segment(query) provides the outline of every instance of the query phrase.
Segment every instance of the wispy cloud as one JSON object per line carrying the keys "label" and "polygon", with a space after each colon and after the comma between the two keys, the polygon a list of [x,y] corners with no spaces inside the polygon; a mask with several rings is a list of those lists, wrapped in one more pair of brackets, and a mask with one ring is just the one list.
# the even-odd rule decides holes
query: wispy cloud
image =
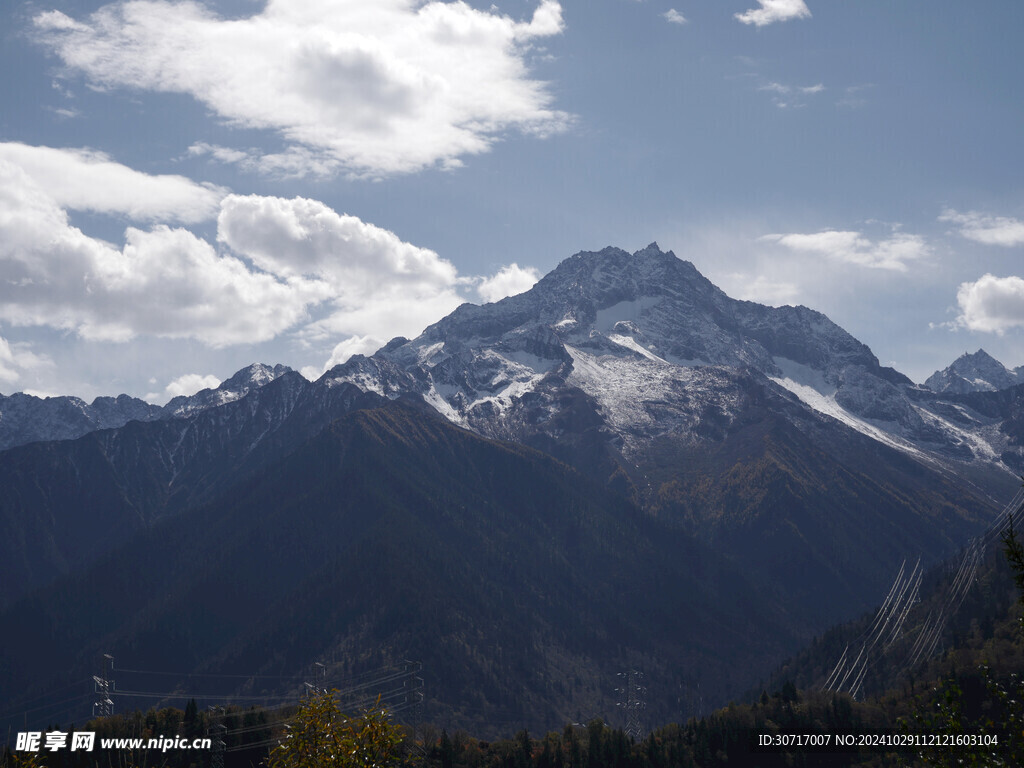
{"label": "wispy cloud", "polygon": [[758,91],[770,93],[774,104],[780,108],[795,107],[805,106],[806,101],[804,97],[816,95],[826,90],[825,86],[821,83],[809,86],[794,86],[773,81],[758,86]]}
{"label": "wispy cloud", "polygon": [[564,26],[559,1],[541,0],[529,21],[518,21],[494,11],[480,11],[463,2],[410,3],[406,0],[302,0],[270,0],[250,18],[223,20],[201,2],[136,1],[108,4],[81,21],[56,10],[35,16],[37,38],[62,59],[68,71],[82,73],[93,86],[189,94],[233,126],[274,131],[287,142],[285,150],[259,159],[263,170],[294,175],[309,173],[377,176],[415,171],[432,166],[457,167],[465,156],[485,152],[510,129],[541,137],[566,129],[573,118],[551,107],[553,99],[545,84],[529,77],[528,62],[539,41],[561,33]]}
{"label": "wispy cloud", "polygon": [[986,274],[976,281],[960,284],[957,294],[957,298],[960,314],[955,322],[947,325],[954,327],[962,327],[973,331],[992,332],[1001,335],[1012,328],[1024,328],[1024,278],[1013,276],[1001,278],[990,274]]}
{"label": "wispy cloud", "polygon": [[729,276],[731,288],[730,294],[736,298],[776,306],[791,304],[796,301],[801,291],[796,284],[763,275],[758,275],[752,278],[745,274],[735,273]]}
{"label": "wispy cloud", "polygon": [[907,272],[908,263],[920,260],[930,255],[931,250],[923,238],[917,235],[898,233],[885,240],[873,241],[859,232],[829,230],[810,234],[774,234],[763,236],[760,240],[779,244],[794,252],[821,255],[837,261],[868,268]]}
{"label": "wispy cloud", "polygon": [[868,102],[865,92],[874,87],[873,84],[859,84],[861,85],[847,86],[843,91],[843,96],[836,102],[836,106],[847,109],[858,109],[864,107]]}
{"label": "wispy cloud", "polygon": [[671,9],[661,15],[670,23],[682,25],[687,23],[687,19],[679,12],[675,9]]}
{"label": "wispy cloud", "polygon": [[114,161],[106,154],[89,149],[55,148],[8,142],[0,144],[0,161],[6,161],[22,170],[60,207],[72,210],[121,215],[140,221],[176,221],[184,223],[195,223],[216,217],[220,201],[227,193],[226,189],[214,185],[197,183],[182,176],[145,174]]}
{"label": "wispy cloud", "polygon": [[799,18],[809,18],[811,15],[810,11],[803,0],[758,0],[760,8],[750,10],[735,14],[735,18],[745,24],[758,26],[758,27]]}
{"label": "wispy cloud", "polygon": [[24,373],[47,367],[52,367],[52,360],[47,356],[34,353],[29,344],[12,344],[6,339],[0,336],[0,384],[11,385],[22,379]]}
{"label": "wispy cloud", "polygon": [[938,220],[959,225],[959,233],[966,238],[983,244],[1010,247],[1024,244],[1024,221],[1013,218],[993,216],[973,211],[963,214],[951,209],[945,211]]}

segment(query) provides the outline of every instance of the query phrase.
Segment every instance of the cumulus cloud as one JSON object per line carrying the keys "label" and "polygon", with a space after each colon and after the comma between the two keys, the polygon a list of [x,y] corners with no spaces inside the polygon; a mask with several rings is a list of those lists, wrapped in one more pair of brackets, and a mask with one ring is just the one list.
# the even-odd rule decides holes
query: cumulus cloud
{"label": "cumulus cloud", "polygon": [[939,217],[940,221],[949,222],[959,225],[960,234],[969,239],[983,244],[1010,247],[1024,244],[1024,222],[1018,219],[992,216],[973,211],[965,213],[960,213],[954,210],[947,210]]}
{"label": "cumulus cloud", "polygon": [[1024,278],[1013,276],[1001,278],[990,274],[986,274],[974,282],[965,282],[959,286],[957,297],[960,313],[954,325],[976,331],[991,332],[1002,334],[1010,329],[1024,327]]}
{"label": "cumulus cloud", "polygon": [[559,34],[564,26],[559,2],[542,0],[529,21],[518,21],[494,11],[479,11],[462,2],[414,2],[410,0],[303,0],[268,0],[262,10],[244,19],[223,19],[198,1],[135,0],[106,5],[80,22],[57,10],[38,14],[34,19],[38,39],[61,58],[69,70],[80,72],[95,86],[190,94],[232,126],[276,131],[286,142],[285,150],[255,160],[263,170],[290,175],[346,173],[372,176],[416,171],[433,165],[457,166],[464,156],[484,152],[510,128],[540,137],[567,128],[572,117],[551,108],[552,98],[544,83],[531,79],[526,60],[538,41]]}
{"label": "cumulus cloud", "polygon": [[35,354],[27,344],[11,344],[5,337],[0,337],[0,384],[11,385],[19,381],[23,374],[40,368],[52,366],[52,361],[48,356]]}
{"label": "cumulus cloud", "polygon": [[325,364],[319,367],[312,366],[304,367],[301,372],[304,377],[311,381],[315,380],[328,370],[337,365],[343,364],[351,357],[356,354],[371,355],[387,342],[371,336],[361,336],[355,335],[337,344]]}
{"label": "cumulus cloud", "polygon": [[[454,265],[431,250],[403,241],[394,233],[310,199],[228,195],[219,200],[216,244],[203,239],[187,229],[160,224],[126,228],[122,245],[93,238],[70,224],[68,213],[52,192],[17,164],[0,158],[0,321],[23,326],[44,326],[72,332],[87,340],[125,341],[140,336],[196,340],[212,347],[263,342],[289,332],[304,344],[335,344],[332,360],[372,351],[394,335],[414,336],[465,301],[462,291],[474,289],[483,300],[492,301],[530,288],[540,275],[533,268],[510,264],[489,277],[459,275]],[[1,378],[10,379],[16,371],[12,347],[6,348]],[[22,368],[32,361],[25,350],[19,351]],[[182,387],[198,381],[193,378],[172,384]]]}
{"label": "cumulus cloud", "polygon": [[302,198],[287,199],[271,197],[231,195],[224,200],[218,222],[218,239],[268,272],[293,279],[314,279],[330,286],[332,313],[307,327],[306,335],[320,338],[343,333],[376,337],[415,334],[463,302],[457,291],[459,280],[456,268],[433,251],[404,242],[393,233],[348,215],[339,214],[321,202]]}
{"label": "cumulus cloud", "polygon": [[148,175],[113,161],[107,154],[87,149],[74,149],[34,146],[13,142],[1,142],[0,147],[0,160],[17,166],[60,207],[72,210],[123,215],[136,220],[193,223],[213,219],[227,190],[210,184],[200,184],[179,175]]}
{"label": "cumulus cloud", "polygon": [[775,234],[763,236],[761,241],[778,243],[797,253],[819,254],[841,262],[869,268],[906,271],[908,262],[919,260],[930,255],[931,251],[924,239],[917,235],[897,233],[885,240],[873,241],[859,232],[830,230],[811,234]]}
{"label": "cumulus cloud", "polygon": [[[148,403],[165,403],[177,396],[191,396],[204,389],[214,389],[220,385],[221,381],[216,376],[195,374],[193,373],[180,376],[170,382],[165,388],[163,392],[150,392],[143,397]],[[150,383],[155,384],[156,380],[151,378]]]}
{"label": "cumulus cloud", "polygon": [[762,26],[778,22],[801,18],[807,18],[811,16],[810,11],[803,0],[758,0],[760,8],[750,10],[735,14],[736,18],[744,24]]}
{"label": "cumulus cloud", "polygon": [[503,267],[493,276],[481,279],[476,288],[477,293],[485,303],[493,303],[506,297],[519,294],[528,290],[539,280],[541,275],[537,269],[530,267],[520,267],[516,262]]}
{"label": "cumulus cloud", "polygon": [[66,211],[20,167],[0,159],[0,319],[16,325],[39,325],[73,331],[85,339],[126,340],[142,333],[169,338],[194,338],[213,346],[268,340],[306,317],[308,305],[324,300],[329,294],[325,283],[297,278],[281,278],[252,270],[241,259],[218,254],[212,246],[187,230],[158,225],[148,231],[127,227],[122,248],[91,237],[70,225]]}
{"label": "cumulus cloud", "polygon": [[670,23],[681,25],[688,23],[685,17],[675,9],[671,9],[663,14],[663,17]]}
{"label": "cumulus cloud", "polygon": [[171,398],[179,396],[190,396],[204,389],[214,389],[220,385],[221,381],[216,376],[210,375],[201,375],[192,373],[180,376],[169,383],[165,388],[165,393]]}

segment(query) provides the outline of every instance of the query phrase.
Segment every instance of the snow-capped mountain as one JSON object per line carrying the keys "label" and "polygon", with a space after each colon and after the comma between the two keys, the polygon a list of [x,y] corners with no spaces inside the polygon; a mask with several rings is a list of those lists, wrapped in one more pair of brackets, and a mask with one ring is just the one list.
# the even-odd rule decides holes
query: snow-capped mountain
{"label": "snow-capped mountain", "polygon": [[965,394],[971,392],[997,391],[1020,384],[1024,384],[1024,366],[1013,370],[1009,369],[982,349],[972,354],[965,353],[944,370],[937,371],[924,382],[924,386],[936,392],[943,393]]}
{"label": "snow-capped mountain", "polygon": [[273,366],[257,363],[240,370],[215,388],[207,388],[189,396],[179,396],[172,399],[165,405],[160,413],[160,418],[178,418],[240,399],[251,391],[262,387],[290,371],[289,367],[280,364]]}
{"label": "snow-capped mountain", "polygon": [[[0,455],[0,483],[10,465],[12,481],[35,488],[56,471],[78,478],[89,461],[105,469],[105,493],[123,501],[125,519],[151,520],[189,507],[273,464],[364,399],[400,399],[434,409],[450,421],[486,437],[527,445],[563,460],[657,514],[685,526],[748,564],[758,577],[784,584],[792,603],[833,618],[843,606],[864,605],[891,575],[884,566],[918,554],[934,560],[983,527],[992,505],[959,477],[966,473],[995,497],[1017,481],[1011,471],[1024,467],[1024,397],[1004,397],[1003,393],[939,394],[916,386],[902,374],[881,366],[868,348],[820,313],[803,307],[773,308],[730,298],[689,264],[653,244],[633,254],[614,248],[571,256],[525,293],[483,306],[464,305],[412,340],[397,337],[372,356],[355,356],[311,383],[282,366],[250,366],[220,386],[169,404],[145,423],[102,432],[67,447]],[[78,495],[60,501],[63,516],[78,515]],[[868,534],[879,529],[889,532],[881,543]],[[869,548],[874,560],[857,560]]]}
{"label": "snow-capped mountain", "polygon": [[0,450],[40,440],[53,440],[72,439],[95,430],[121,426],[131,420],[147,421],[159,417],[162,408],[123,394],[117,397],[97,397],[90,405],[77,397],[65,396],[41,398],[23,393],[15,393],[9,396],[0,395]]}
{"label": "snow-capped mountain", "polygon": [[292,369],[282,365],[253,364],[237,372],[215,388],[202,390],[194,395],[175,397],[164,406],[158,406],[124,394],[114,397],[98,397],[89,404],[74,396],[63,396],[42,398],[22,393],[0,396],[0,450],[33,442],[73,439],[96,430],[120,427],[131,421],[151,421],[159,419],[177,418],[231,402],[279,377]]}
{"label": "snow-capped mountain", "polygon": [[[1021,401],[960,400],[919,388],[899,372],[881,366],[871,351],[824,315],[804,307],[773,308],[730,298],[687,263],[653,245],[632,254],[613,248],[573,255],[525,293],[483,306],[464,305],[413,340],[397,338],[370,357],[357,356],[324,374],[323,385],[351,384],[388,397],[414,392],[453,422],[489,437],[523,443],[554,455],[633,498],[658,517],[676,520],[741,562],[766,583],[776,583],[801,611],[820,610],[826,616],[840,593],[847,605],[882,585],[877,576],[907,557],[939,558],[985,526],[993,501],[1017,484],[1013,472],[1022,466]],[[978,486],[991,495],[983,500],[975,496]]]}
{"label": "snow-capped mountain", "polygon": [[370,358],[358,356],[324,374],[327,381],[348,382],[384,395],[415,391],[451,421],[488,436],[530,443],[566,456],[567,443],[579,442],[583,425],[603,433],[608,446],[634,468],[652,440],[665,436],[692,441],[721,434],[743,411],[743,394],[754,386],[791,394],[815,413],[839,421],[866,436],[922,460],[1003,465],[1002,455],[1012,448],[996,421],[961,405],[944,404],[917,391],[910,380],[893,369],[882,367],[868,348],[819,312],[803,307],[769,307],[730,298],[689,264],[653,244],[633,254],[614,248],[572,256],[525,293],[483,306],[464,305],[413,340],[395,339]]}
{"label": "snow-capped mountain", "polygon": [[[564,567],[583,535],[601,534],[588,559],[600,573],[615,550],[644,616],[678,615],[678,607],[657,604],[669,578],[701,598],[700,616],[751,597],[738,587],[718,587],[701,552],[766,596],[785,629],[767,637],[805,637],[878,604],[904,560],[936,562],[987,527],[1020,459],[1024,435],[1024,388],[961,395],[932,393],[880,364],[868,348],[820,313],[803,307],[772,308],[729,298],[687,263],[653,245],[633,254],[614,248],[571,256],[526,293],[483,306],[464,305],[413,339],[396,338],[372,356],[356,356],[312,382],[283,367],[251,366],[221,385],[118,428],[97,430],[76,439],[24,445],[0,451],[0,527],[13,533],[0,539],[0,608],[27,604],[34,591],[100,568],[115,581],[139,578],[113,551],[138,541],[159,543],[160,557],[177,563],[220,506],[234,510],[209,543],[228,541],[246,554],[259,542],[286,561],[310,556],[306,548],[276,551],[280,540],[314,538],[333,559],[303,560],[310,573],[336,574],[352,530],[339,523],[358,479],[357,509],[382,530],[397,524],[410,541],[465,541],[446,555],[428,545],[417,556],[415,584],[441,595],[466,593],[500,577],[487,569],[463,572],[460,558],[531,552],[544,525],[560,543],[541,569],[514,576],[505,593],[569,584]],[[607,498],[618,511],[600,526],[572,503],[544,497],[546,484],[518,464],[475,461],[480,452],[529,457],[543,473],[564,475],[567,485]],[[383,537],[368,576],[387,574],[412,551]],[[661,577],[645,570],[651,553],[677,537],[692,543],[665,556],[682,567]],[[465,609],[471,623],[487,623],[496,604],[488,597]],[[364,422],[374,424],[325,450],[333,429]],[[736,625],[727,610],[709,638],[727,645]],[[334,643],[353,630],[340,613],[326,632]],[[618,534],[625,523],[644,530],[643,547]],[[303,522],[291,509],[302,508],[336,528]],[[581,621],[582,633],[607,633],[607,623]],[[409,636],[434,632],[432,623],[408,627]],[[458,575],[457,586],[441,585],[440,574]],[[171,610],[157,627],[177,625]],[[351,591],[378,600],[374,589]],[[312,619],[296,613],[290,627]],[[329,604],[342,590],[322,593]],[[483,538],[460,538],[469,529]]]}

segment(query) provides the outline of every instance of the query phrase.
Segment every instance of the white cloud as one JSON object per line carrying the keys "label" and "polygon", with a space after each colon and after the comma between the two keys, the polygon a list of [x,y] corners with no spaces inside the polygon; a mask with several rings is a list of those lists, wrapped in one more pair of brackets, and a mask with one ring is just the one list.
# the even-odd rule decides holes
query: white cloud
{"label": "white cloud", "polygon": [[10,385],[19,381],[24,373],[54,365],[49,357],[33,353],[28,344],[12,344],[6,339],[0,336],[0,383]]}
{"label": "white cloud", "polygon": [[190,396],[204,389],[214,389],[221,384],[220,379],[212,375],[202,375],[193,373],[180,376],[169,383],[165,388],[166,395],[170,398],[181,396]]}
{"label": "white cloud", "polygon": [[219,162],[227,164],[238,164],[255,167],[259,158],[254,156],[254,151],[245,151],[202,142],[198,142],[189,146],[188,155],[195,157],[207,155]]}
{"label": "white cloud", "polygon": [[21,168],[59,207],[72,210],[124,215],[140,221],[172,221],[191,223],[212,219],[217,213],[219,202],[228,191],[213,185],[197,183],[178,175],[148,175],[113,161],[106,154],[86,149],[62,149],[11,142],[0,143],[0,161],[6,161]]}
{"label": "white cloud", "polygon": [[551,107],[552,98],[544,83],[530,79],[526,58],[539,40],[561,33],[564,26],[559,2],[542,0],[529,22],[518,22],[495,11],[479,11],[462,2],[414,2],[410,0],[268,0],[264,8],[248,18],[225,20],[196,1],[136,0],[106,5],[81,22],[55,10],[35,16],[38,38],[59,56],[70,70],[83,73],[94,86],[190,94],[233,126],[275,131],[287,141],[286,150],[259,160],[263,170],[294,175],[303,173],[377,175],[416,171],[433,165],[456,166],[464,156],[484,152],[510,128],[541,136],[567,128],[572,117]]}
{"label": "white cloud", "polygon": [[[438,320],[464,301],[454,290],[454,285],[472,285],[483,302],[493,302],[529,290],[540,277],[539,270],[514,263],[503,267],[490,277],[457,277],[451,271],[451,284],[443,284],[443,288],[431,296],[429,291],[421,292],[421,300],[411,305],[399,295],[387,292],[367,297],[362,303],[354,302],[341,306],[329,318],[314,325],[313,329],[322,334],[354,333],[334,346],[329,359],[319,368],[311,366],[302,369],[302,374],[309,379],[315,379],[334,366],[345,362],[355,354],[371,355],[395,336],[415,336],[426,326]],[[432,251],[423,252],[436,258]]]}
{"label": "white cloud", "polygon": [[463,302],[457,291],[459,280],[455,267],[434,252],[402,241],[395,234],[351,216],[339,214],[316,200],[232,195],[225,199],[218,220],[218,239],[265,271],[291,279],[312,279],[330,286],[331,314],[309,326],[304,333],[313,338],[352,334],[377,338],[416,334]]}
{"label": "white cloud", "polygon": [[830,230],[811,234],[776,234],[763,236],[761,240],[780,244],[795,252],[818,254],[843,262],[869,268],[906,271],[908,262],[919,260],[929,256],[932,251],[921,236],[902,233],[896,233],[887,240],[873,241],[858,232]]}
{"label": "white cloud", "polygon": [[940,221],[954,223],[960,226],[960,234],[969,239],[983,244],[1010,247],[1024,244],[1024,222],[1018,219],[992,216],[973,211],[963,214],[953,210],[947,210],[939,217]]}
{"label": "white cloud", "polygon": [[752,9],[742,13],[735,14],[735,18],[745,24],[752,24],[760,27],[777,22],[787,21],[793,19],[810,17],[811,13],[803,0],[758,0],[760,8]]}
{"label": "white cloud", "polygon": [[1013,276],[1000,278],[990,274],[986,274],[974,282],[965,282],[959,286],[957,297],[960,313],[954,325],[975,331],[992,332],[999,334],[1016,327],[1024,327],[1024,278]]}
{"label": "white cloud", "polygon": [[239,258],[219,255],[212,246],[186,230],[159,225],[148,231],[128,227],[123,248],[90,237],[69,224],[66,211],[20,167],[0,159],[0,319],[16,325],[38,325],[73,331],[85,339],[126,340],[141,334],[172,338],[194,338],[212,346],[265,341],[307,317],[307,307],[328,298],[328,286],[320,282],[296,278],[282,278],[253,271]]}
{"label": "white cloud", "polygon": [[793,86],[772,81],[758,87],[759,91],[773,93],[773,103],[780,108],[793,107],[800,107],[805,105],[805,100],[801,97],[819,94],[825,90],[825,86],[821,83],[811,86]]}
{"label": "white cloud", "polygon": [[681,25],[688,23],[685,17],[675,9],[671,9],[663,14],[663,17],[670,23]]}
{"label": "white cloud", "polygon": [[729,293],[736,298],[774,306],[793,305],[800,294],[800,290],[796,284],[770,278],[764,275],[759,275],[751,280],[748,275],[734,273],[729,276],[731,288]]}
{"label": "white cloud", "polygon": [[[148,229],[127,227],[122,245],[93,238],[70,224],[67,212],[54,195],[19,165],[0,158],[0,320],[14,325],[48,327],[71,332],[87,340],[124,341],[141,336],[196,340],[210,347],[260,343],[290,332],[302,343],[335,344],[332,361],[358,352],[371,352],[394,335],[414,336],[465,301],[461,291],[474,291],[487,302],[529,289],[539,277],[537,270],[512,263],[490,277],[460,277],[454,265],[431,250],[407,243],[391,232],[310,199],[228,195],[219,202],[217,245],[185,229],[156,224]],[[32,359],[26,350],[5,349],[0,380],[11,380],[18,359],[23,369]]]}
{"label": "white cloud", "polygon": [[516,262],[501,268],[497,273],[490,277],[481,279],[476,287],[477,293],[486,304],[496,302],[506,297],[519,294],[528,290],[540,279],[541,275],[537,269],[530,267],[520,267]]}
{"label": "white cloud", "polygon": [[371,336],[360,336],[356,335],[344,340],[336,345],[326,363],[319,369],[312,367],[304,368],[302,372],[305,377],[311,380],[315,380],[326,371],[345,362],[355,354],[371,355],[387,342]]}

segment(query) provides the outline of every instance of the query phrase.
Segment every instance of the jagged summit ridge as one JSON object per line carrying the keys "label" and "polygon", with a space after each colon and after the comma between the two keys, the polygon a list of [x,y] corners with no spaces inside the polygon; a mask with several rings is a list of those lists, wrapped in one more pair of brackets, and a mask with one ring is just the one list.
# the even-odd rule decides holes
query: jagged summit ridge
{"label": "jagged summit ridge", "polygon": [[280,364],[272,366],[261,363],[254,363],[238,371],[215,388],[207,388],[192,395],[175,397],[166,404],[161,413],[160,418],[178,418],[240,399],[251,391],[262,387],[292,370],[288,367]]}
{"label": "jagged summit ridge", "polygon": [[492,437],[530,441],[543,431],[552,436],[565,430],[559,419],[590,420],[628,452],[660,434],[695,435],[712,423],[727,425],[742,408],[740,392],[748,389],[751,375],[796,395],[804,404],[875,438],[885,433],[887,443],[909,449],[906,439],[962,443],[922,416],[902,391],[913,382],[894,370],[881,367],[871,350],[821,313],[803,306],[774,308],[730,298],[689,263],[653,244],[632,254],[614,247],[571,255],[526,292],[485,306],[464,305],[413,340],[395,339],[370,358],[355,358],[325,374],[326,381],[353,384],[394,398],[401,391],[417,393],[450,420]]}
{"label": "jagged summit ridge", "polygon": [[402,344],[391,343],[380,354],[405,363],[420,362],[421,353],[410,354],[410,345],[420,351],[440,343],[458,345],[472,340],[491,341],[513,332],[542,341],[542,346],[551,346],[552,336],[576,346],[599,348],[609,343],[648,358],[644,351],[675,364],[750,365],[774,371],[772,358],[777,355],[815,366],[858,364],[878,369],[878,362],[871,351],[822,314],[804,307],[773,308],[731,299],[690,264],[652,244],[632,254],[612,246],[597,252],[580,252],[566,259],[528,291],[485,306],[465,305],[424,331],[416,340]]}
{"label": "jagged summit ridge", "polygon": [[42,398],[22,393],[0,396],[0,450],[37,441],[74,439],[96,430],[118,428],[132,421],[182,418],[237,400],[292,371],[288,366],[257,363],[243,368],[213,389],[205,389],[192,395],[175,397],[163,407],[123,394],[113,397],[98,397],[88,404],[75,396],[63,396]]}
{"label": "jagged summit ridge", "polygon": [[[523,442],[569,459],[562,449],[600,459],[635,456],[658,438],[696,442],[716,439],[765,397],[789,399],[820,418],[834,419],[871,438],[922,459],[976,461],[1010,468],[1024,462],[992,409],[939,402],[897,371],[882,367],[870,349],[818,311],[800,306],[770,307],[730,298],[692,265],[653,243],[633,253],[615,247],[580,252],[566,259],[526,292],[481,306],[465,304],[412,339],[396,338],[369,357],[358,355],[326,372],[315,384],[329,401],[331,391],[347,385],[388,398],[417,397],[453,422],[490,437]],[[173,400],[162,409],[128,398],[105,403],[107,421],[81,417],[82,403],[65,414],[50,415],[5,444],[3,438],[33,419],[14,418],[15,409],[0,401],[0,448],[36,439],[63,439],[127,421],[183,418],[242,398],[289,373],[288,367],[253,364],[214,388]]]}
{"label": "jagged summit ridge", "polygon": [[924,382],[924,386],[936,392],[944,393],[963,394],[971,392],[996,391],[1024,383],[1024,366],[1014,370],[1009,369],[1002,363],[991,356],[983,348],[974,353],[965,353],[944,370],[937,371]]}
{"label": "jagged summit ridge", "polygon": [[616,455],[633,455],[654,439],[706,440],[728,428],[750,404],[751,391],[763,386],[798,401],[807,409],[924,461],[981,461],[1004,467],[1008,440],[993,419],[965,408],[934,405],[905,375],[880,365],[871,350],[821,313],[803,306],[770,307],[730,298],[689,263],[653,244],[631,254],[615,246],[571,255],[526,292],[484,306],[465,304],[412,340],[397,337],[370,358],[354,358],[324,374],[327,382],[352,384],[393,398],[403,391],[417,394],[450,420],[491,437],[521,441],[552,451],[551,442],[566,441],[585,424],[593,444],[602,443]]}

